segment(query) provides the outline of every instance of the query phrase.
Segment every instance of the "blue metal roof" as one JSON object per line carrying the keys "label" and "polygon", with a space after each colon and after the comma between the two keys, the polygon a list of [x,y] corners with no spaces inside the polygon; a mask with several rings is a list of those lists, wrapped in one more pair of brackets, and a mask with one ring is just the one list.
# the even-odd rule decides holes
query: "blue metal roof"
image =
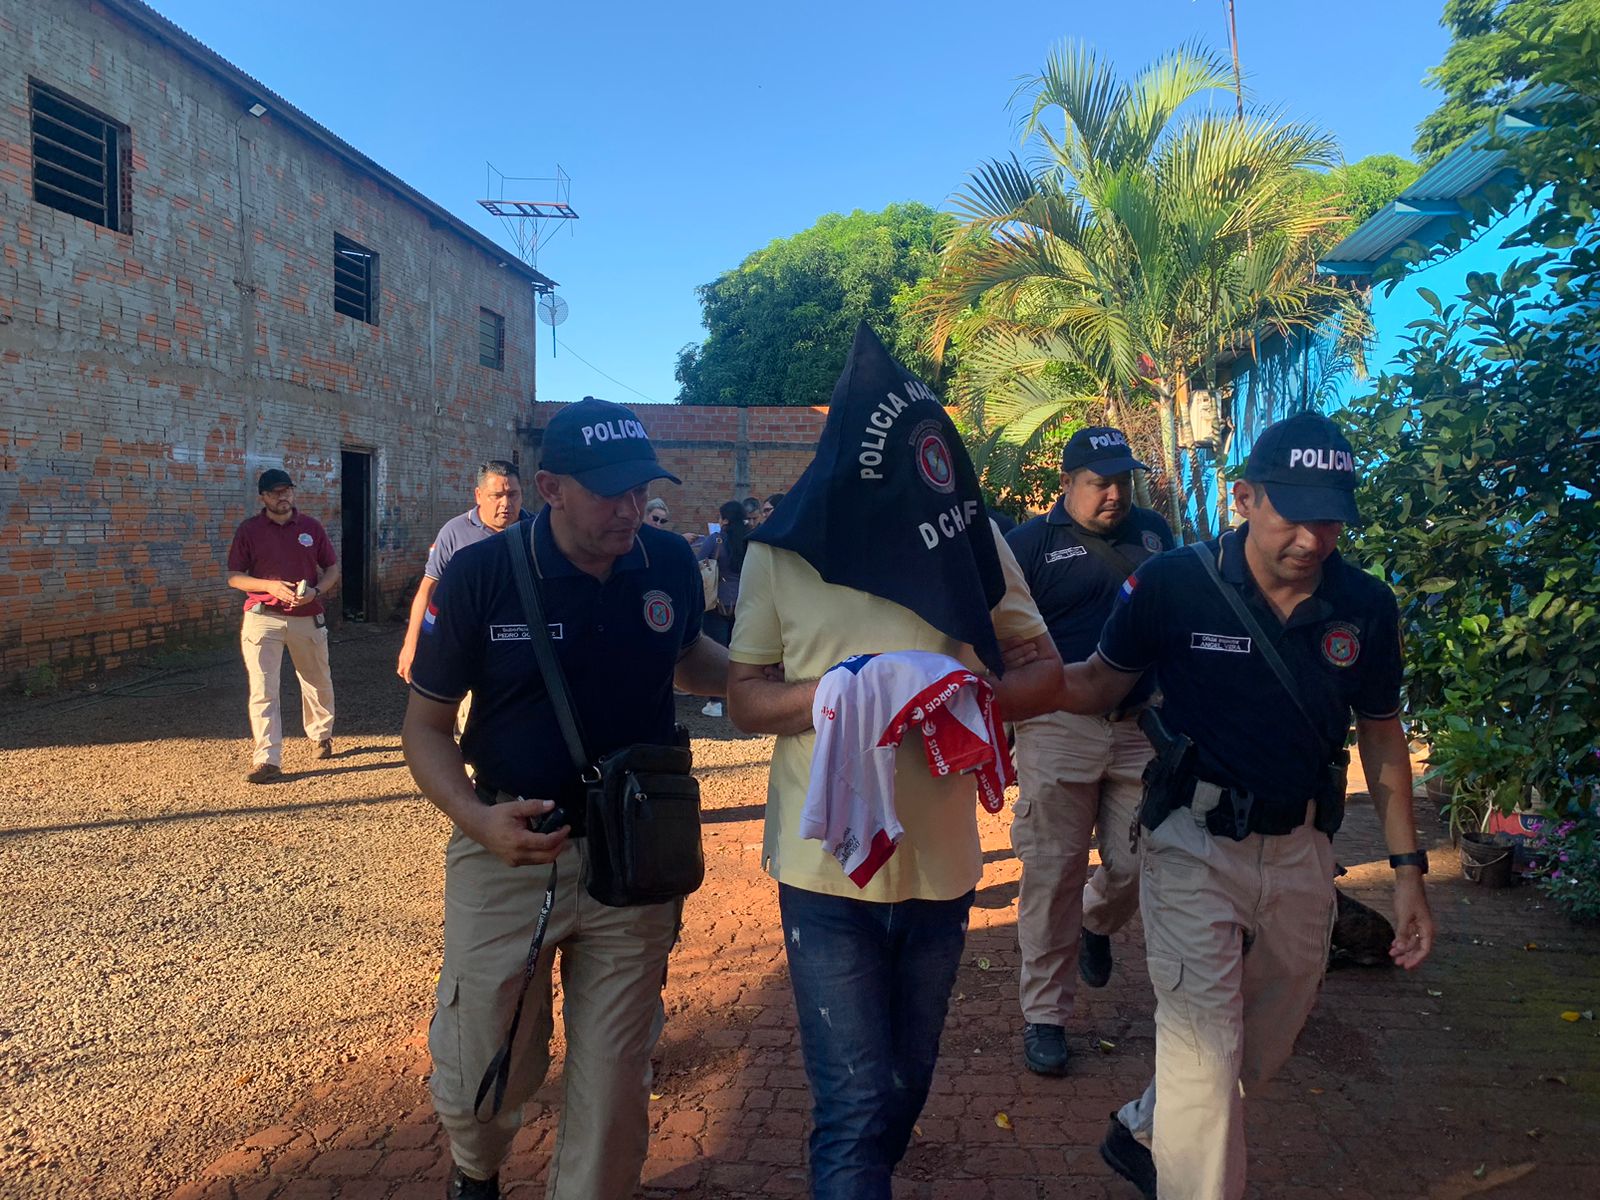
{"label": "blue metal roof", "polygon": [[[1430,224],[1462,213],[1461,199],[1475,194],[1495,180],[1508,175],[1505,151],[1488,147],[1494,130],[1486,126],[1429,168],[1397,199],[1390,202],[1341,240],[1318,263],[1323,274],[1352,275],[1369,274],[1400,246],[1420,237]],[[1543,85],[1524,91],[1498,120],[1499,133],[1517,137],[1537,127],[1536,109],[1560,93],[1556,85]]]}

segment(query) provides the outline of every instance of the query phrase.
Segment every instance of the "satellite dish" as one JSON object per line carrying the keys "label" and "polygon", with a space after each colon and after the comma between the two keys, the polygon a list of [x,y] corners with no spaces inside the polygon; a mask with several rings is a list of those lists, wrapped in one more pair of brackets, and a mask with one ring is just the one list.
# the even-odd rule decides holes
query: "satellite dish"
{"label": "satellite dish", "polygon": [[567,302],[553,293],[545,293],[538,300],[537,307],[539,318],[545,323],[553,327],[563,323],[569,315],[569,306]]}
{"label": "satellite dish", "polygon": [[569,314],[569,304],[549,290],[541,294],[536,303],[537,317],[552,328],[552,358],[556,356],[556,348],[555,327],[565,321]]}

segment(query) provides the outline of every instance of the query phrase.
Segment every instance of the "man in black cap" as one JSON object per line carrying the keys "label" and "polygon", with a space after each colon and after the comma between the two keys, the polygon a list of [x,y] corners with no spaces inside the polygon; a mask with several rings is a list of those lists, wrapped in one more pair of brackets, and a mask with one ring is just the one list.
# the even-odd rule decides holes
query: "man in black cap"
{"label": "man in black cap", "polygon": [[[1113,711],[1088,715],[1054,711],[1018,724],[1015,738],[1020,786],[1010,837],[1023,868],[1016,920],[1022,960],[1019,985],[1026,1067],[1039,1074],[1065,1074],[1069,1056],[1065,1026],[1073,1011],[1078,973],[1090,987],[1105,986],[1111,971],[1110,937],[1138,910],[1139,871],[1132,833],[1142,790],[1141,776],[1153,752],[1135,717],[1148,703],[1155,686],[1153,675],[1146,675]],[[1132,505],[1134,471],[1147,469],[1134,457],[1121,430],[1094,426],[1077,431],[1063,448],[1060,497],[1052,509],[1006,535],[1063,662],[1080,662],[1091,654],[1123,582],[1144,560],[1173,546],[1171,529],[1157,512]],[[1098,838],[1100,864],[1091,879],[1087,873],[1091,833]]]}
{"label": "man in black cap", "polygon": [[1354,459],[1348,442],[1328,418],[1308,413],[1279,422],[1260,434],[1233,497],[1246,523],[1218,539],[1150,559],[1125,582],[1093,656],[1063,669],[1062,707],[1077,713],[1103,713],[1124,702],[1148,670],[1160,672],[1161,726],[1147,720],[1157,751],[1140,816],[1144,856],[1141,899],[1149,971],[1157,999],[1156,1077],[1143,1095],[1116,1113],[1101,1149],[1106,1162],[1152,1197],[1170,1198],[1237,1200],[1245,1193],[1245,1147],[1241,1089],[1251,1092],[1280,1068],[1314,1003],[1324,969],[1335,904],[1331,839],[1343,816],[1346,740],[1353,711],[1365,779],[1383,826],[1395,875],[1393,961],[1410,970],[1431,951],[1434,925],[1422,884],[1427,855],[1416,847],[1408,745],[1399,717],[1402,666],[1397,606],[1388,586],[1340,557],[1334,547],[1345,524],[1356,521]]}
{"label": "man in black cap", "polygon": [[261,473],[257,488],[263,511],[239,525],[228,553],[226,579],[230,587],[246,593],[240,643],[250,684],[249,708],[254,747],[251,767],[245,778],[249,783],[266,783],[280,777],[283,733],[279,697],[282,654],[287,646],[301,687],[303,730],[314,745],[314,758],[331,758],[334,709],[325,613],[320,597],[337,583],[340,573],[334,549],[321,523],[295,508],[293,480],[284,470],[273,468]]}
{"label": "man in black cap", "polygon": [[[625,1200],[636,1189],[647,1148],[651,1052],[661,1027],[660,991],[682,904],[613,908],[598,904],[581,884],[582,765],[571,761],[537,662],[507,549],[530,556],[554,648],[569,686],[587,751],[597,758],[627,745],[676,743],[673,685],[702,696],[723,691],[728,661],[724,649],[701,635],[702,589],[694,556],[682,537],[643,523],[650,481],[676,478],[662,468],[640,421],[625,407],[588,397],[557,412],[546,430],[535,486],[545,506],[536,516],[456,552],[428,607],[415,658],[403,740],[406,758],[419,787],[455,824],[446,856],[445,950],[430,1038],[433,1103],[453,1149],[450,1200],[498,1198],[498,1172],[522,1123],[522,1106],[540,1085],[549,1066],[552,958],[561,951],[567,1045],[564,1108],[548,1171],[551,1200]],[[476,1119],[478,1085],[504,1037],[521,987],[529,944],[553,870],[560,878],[499,1111],[484,1123]],[[475,697],[459,747],[452,736],[456,706],[469,689]],[[558,804],[568,823],[548,834],[531,828]]]}

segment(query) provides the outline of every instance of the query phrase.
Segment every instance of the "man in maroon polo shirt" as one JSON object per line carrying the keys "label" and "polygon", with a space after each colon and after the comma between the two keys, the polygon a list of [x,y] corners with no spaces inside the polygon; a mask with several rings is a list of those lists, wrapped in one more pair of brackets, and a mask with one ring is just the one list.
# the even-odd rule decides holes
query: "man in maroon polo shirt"
{"label": "man in maroon polo shirt", "polygon": [[279,704],[279,687],[283,649],[287,646],[301,686],[304,732],[315,745],[314,758],[331,758],[334,700],[329,664],[325,611],[319,597],[337,583],[340,571],[332,545],[321,523],[294,508],[294,483],[284,470],[268,469],[257,481],[263,511],[239,525],[227,558],[227,585],[246,593],[241,644],[250,684],[249,710],[254,744],[252,767],[245,780],[265,784],[281,775],[282,722]]}

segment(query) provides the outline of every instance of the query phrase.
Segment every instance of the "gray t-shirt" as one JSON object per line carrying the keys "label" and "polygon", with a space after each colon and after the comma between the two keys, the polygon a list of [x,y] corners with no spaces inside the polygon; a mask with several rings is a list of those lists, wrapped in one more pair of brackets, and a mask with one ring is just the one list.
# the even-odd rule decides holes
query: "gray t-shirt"
{"label": "gray t-shirt", "polygon": [[[439,531],[429,551],[424,573],[426,577],[436,580],[440,580],[451,557],[460,549],[494,535],[496,531],[490,529],[483,524],[475,506],[448,521]],[[519,513],[519,520],[529,519],[530,514],[525,509]]]}

